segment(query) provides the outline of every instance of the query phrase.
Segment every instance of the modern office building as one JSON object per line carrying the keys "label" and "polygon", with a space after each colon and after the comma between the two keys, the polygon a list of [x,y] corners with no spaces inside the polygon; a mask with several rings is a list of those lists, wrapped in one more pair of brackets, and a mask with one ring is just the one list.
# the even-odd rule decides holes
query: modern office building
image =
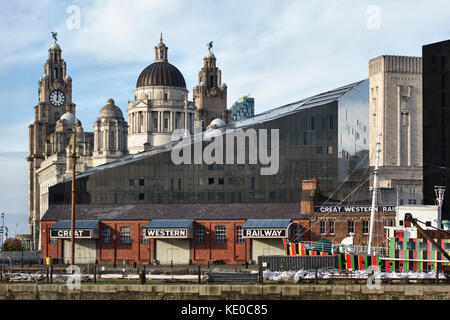
{"label": "modern office building", "polygon": [[[423,72],[423,163],[424,177],[423,181],[424,195],[424,203],[430,205],[435,204],[436,196],[434,190],[434,186],[445,186],[447,189],[447,194],[450,186],[450,171],[449,167],[450,153],[450,128],[447,120],[450,120],[450,40],[439,42],[422,46]],[[448,194],[444,199],[442,219],[449,219],[450,215]]]}
{"label": "modern office building", "polygon": [[[301,198],[301,181],[305,179],[317,178],[320,191],[323,196],[340,199],[343,188],[336,190],[355,168],[367,168],[369,147],[368,112],[368,80],[364,80],[268,111],[253,117],[228,124],[218,128],[199,133],[192,139],[200,138],[200,143],[188,144],[188,148],[193,157],[198,151],[205,159],[205,154],[218,140],[217,136],[223,138],[223,154],[228,156],[226,148],[228,142],[227,137],[230,132],[236,133],[240,130],[250,137],[245,149],[244,163],[237,162],[238,149],[230,164],[217,162],[208,164],[200,158],[200,163],[178,164],[173,163],[173,154],[179,152],[174,148],[179,142],[174,142],[132,155],[122,157],[120,160],[92,168],[77,176],[77,204],[132,204],[147,203],[162,204],[185,203],[218,203],[299,202]],[[71,197],[68,193],[70,180],[66,180],[50,188],[50,204],[63,204]],[[264,130],[259,129],[265,129],[268,136],[269,148],[279,141],[279,150],[271,150],[272,154],[265,163],[261,157],[262,142]],[[251,162],[253,155],[250,140],[260,144],[258,161]],[[272,175],[263,173],[269,168],[275,170]],[[275,134],[278,129],[278,138]]]}
{"label": "modern office building", "polygon": [[[253,263],[261,254],[284,254],[283,239],[295,241],[308,240],[310,236],[310,221],[313,199],[321,201],[341,199],[348,192],[344,182],[355,169],[368,168],[368,90],[369,80],[364,80],[280,107],[246,119],[227,124],[222,122],[210,129],[168,144],[123,157],[119,160],[88,169],[77,176],[76,181],[78,234],[82,239],[76,243],[78,258],[89,262],[99,258],[101,263],[113,263],[118,259],[146,263],[205,263],[216,261],[227,263]],[[50,206],[41,222],[42,256],[48,255],[60,259],[67,259],[70,242],[68,224],[71,180],[69,179],[50,187]],[[243,158],[233,134],[244,133],[245,151]],[[233,149],[232,162],[220,163],[221,149],[225,159]],[[181,154],[193,162],[177,163]],[[315,195],[310,199],[311,186],[309,180],[313,180]],[[205,163],[209,153],[216,163]],[[201,161],[196,163],[198,151]],[[267,134],[267,146],[263,143]]]}
{"label": "modern office building", "polygon": [[231,115],[231,121],[243,120],[244,119],[249,118],[254,116],[254,98],[252,98],[247,95],[239,98],[235,102],[230,109]]}

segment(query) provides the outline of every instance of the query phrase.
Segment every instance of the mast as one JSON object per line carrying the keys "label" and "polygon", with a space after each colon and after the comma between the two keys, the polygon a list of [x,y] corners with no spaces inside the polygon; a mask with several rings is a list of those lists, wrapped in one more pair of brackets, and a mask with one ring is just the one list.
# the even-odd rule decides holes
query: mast
{"label": "mast", "polygon": [[[71,266],[73,267],[75,264],[75,236],[74,238],[75,232],[75,177],[76,155],[76,149],[75,151],[76,143],[76,131],[74,127],[72,138],[73,140],[72,153],[71,157],[72,161],[72,198],[71,219]],[[72,267],[72,271],[73,273],[73,269]]]}
{"label": "mast", "polygon": [[377,142],[376,159],[374,173],[374,182],[373,187],[372,204],[371,209],[370,224],[369,233],[368,252],[369,256],[371,253],[371,245],[373,234],[374,217],[375,211],[375,207],[377,196],[378,173],[379,167],[378,168],[379,161],[379,155],[381,151],[380,144],[381,146],[381,133],[378,135]]}

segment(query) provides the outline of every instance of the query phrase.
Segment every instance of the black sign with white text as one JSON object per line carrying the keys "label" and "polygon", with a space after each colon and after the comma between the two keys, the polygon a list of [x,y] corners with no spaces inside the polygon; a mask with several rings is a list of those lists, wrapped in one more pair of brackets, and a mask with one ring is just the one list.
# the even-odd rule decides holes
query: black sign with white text
{"label": "black sign with white text", "polygon": [[287,236],[287,229],[275,229],[266,228],[262,229],[244,229],[243,236],[243,238],[286,238]]}
{"label": "black sign with white text", "polygon": [[[53,238],[71,238],[71,230],[69,229],[50,229],[50,237]],[[75,229],[75,230],[74,234],[75,238],[91,238],[91,229]]]}
{"label": "black sign with white text", "polygon": [[188,238],[188,233],[187,228],[175,228],[159,229],[154,228],[156,229],[146,229],[145,236],[146,234],[146,238]]}

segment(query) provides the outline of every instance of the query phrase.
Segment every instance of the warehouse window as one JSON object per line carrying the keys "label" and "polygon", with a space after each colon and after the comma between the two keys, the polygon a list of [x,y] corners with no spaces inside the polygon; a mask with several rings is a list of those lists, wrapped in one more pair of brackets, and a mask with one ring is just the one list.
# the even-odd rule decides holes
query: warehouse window
{"label": "warehouse window", "polygon": [[363,220],[362,223],[362,233],[364,234],[368,234],[369,232],[369,221],[367,220]]}
{"label": "warehouse window", "polygon": [[141,244],[148,244],[149,242],[149,238],[146,238],[146,228],[142,227],[141,228],[141,241],[140,239]]}
{"label": "warehouse window", "polygon": [[204,236],[205,230],[204,226],[200,225],[199,224],[196,228],[196,243],[201,244],[205,243],[204,242]]}
{"label": "warehouse window", "polygon": [[348,233],[354,233],[354,221],[352,220],[348,220]]}
{"label": "warehouse window", "polygon": [[326,221],[324,220],[320,220],[320,234],[323,235],[326,233]]}
{"label": "warehouse window", "polygon": [[220,244],[226,242],[226,230],[225,226],[221,225],[217,225],[216,227],[215,225],[215,242]]}
{"label": "warehouse window", "polygon": [[329,220],[329,233],[330,235],[334,235],[335,231],[335,221],[333,220]]}
{"label": "warehouse window", "polygon": [[241,224],[240,226],[236,226],[236,243],[244,243],[243,234],[243,227]]}
{"label": "warehouse window", "polygon": [[54,238],[50,237],[50,239],[49,244],[53,244],[51,245],[57,244],[57,238]]}
{"label": "warehouse window", "polygon": [[106,226],[102,228],[102,240],[103,244],[110,244],[110,237],[111,231],[110,227]]}
{"label": "warehouse window", "polygon": [[128,226],[123,226],[121,227],[120,228],[120,243],[123,244],[130,244],[131,242],[131,236],[130,227]]}

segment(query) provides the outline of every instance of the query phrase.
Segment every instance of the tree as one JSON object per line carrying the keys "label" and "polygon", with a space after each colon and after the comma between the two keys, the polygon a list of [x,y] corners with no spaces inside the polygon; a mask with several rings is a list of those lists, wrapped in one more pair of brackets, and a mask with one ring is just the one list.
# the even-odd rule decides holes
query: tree
{"label": "tree", "polygon": [[19,239],[11,238],[7,238],[3,244],[2,250],[5,251],[20,251],[24,248],[22,248],[22,243]]}

